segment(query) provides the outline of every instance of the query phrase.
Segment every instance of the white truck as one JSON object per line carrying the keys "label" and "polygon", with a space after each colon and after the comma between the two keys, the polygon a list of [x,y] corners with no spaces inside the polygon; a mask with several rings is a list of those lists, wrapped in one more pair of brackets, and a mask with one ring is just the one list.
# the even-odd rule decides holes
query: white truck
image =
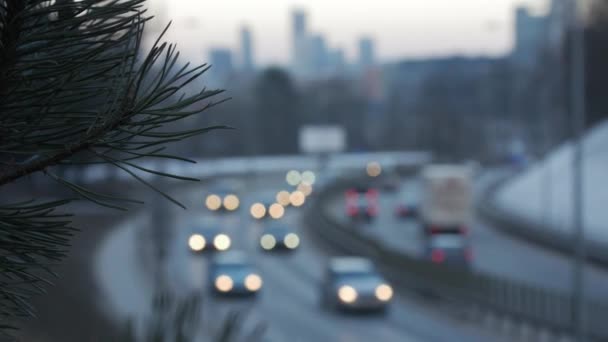
{"label": "white truck", "polygon": [[445,165],[435,164],[424,167],[421,172],[422,184],[421,218],[425,233],[429,235],[444,233],[454,233],[465,234],[467,233],[472,214],[472,171],[470,167],[459,165]]}

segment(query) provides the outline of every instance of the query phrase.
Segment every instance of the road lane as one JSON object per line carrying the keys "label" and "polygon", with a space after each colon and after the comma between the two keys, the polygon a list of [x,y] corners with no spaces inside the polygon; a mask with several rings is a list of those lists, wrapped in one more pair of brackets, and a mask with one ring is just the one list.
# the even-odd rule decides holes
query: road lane
{"label": "road lane", "polygon": [[256,242],[266,222],[254,222],[248,215],[250,203],[272,195],[284,188],[282,178],[274,176],[258,180],[245,185],[249,192],[241,197],[241,208],[236,214],[213,214],[203,209],[203,189],[193,189],[178,196],[191,209],[185,212],[179,208],[169,207],[167,213],[170,217],[169,222],[174,222],[174,234],[169,250],[167,262],[167,271],[170,288],[178,292],[200,291],[205,294],[209,293],[206,274],[208,256],[192,254],[187,248],[187,239],[190,233],[189,226],[192,221],[200,220],[206,224],[218,224],[232,237],[234,249],[244,250],[259,269],[264,281],[264,288],[257,298],[234,300],[222,298],[209,298],[208,305],[218,317],[226,314],[232,309],[248,310],[247,326],[252,327],[259,323],[268,323],[268,338],[272,341],[334,341],[338,342],[377,341],[488,341],[490,336],[469,322],[461,321],[437,312],[427,303],[415,299],[398,297],[386,317],[376,316],[343,315],[322,310],[319,305],[318,290],[323,268],[328,257],[326,253],[313,244],[307,231],[301,226],[299,216],[302,210],[297,208],[288,208],[283,221],[293,226],[301,236],[302,244],[293,255],[278,255],[263,253]]}
{"label": "road lane", "polygon": [[[567,256],[512,237],[494,228],[488,223],[475,216],[471,227],[470,236],[474,256],[473,268],[479,271],[537,286],[563,292],[571,292],[572,262]],[[419,223],[415,220],[400,220],[394,214],[395,205],[403,198],[419,198],[421,189],[412,179],[403,183],[400,191],[396,193],[381,192],[380,201],[380,213],[376,220],[370,224],[361,224],[358,229],[362,229],[369,236],[380,241],[387,246],[414,256],[421,256],[424,244]],[[592,265],[588,265],[585,270],[585,293],[588,298],[599,299],[608,302],[608,292],[605,284],[608,284],[608,270]],[[330,205],[330,210],[336,218],[345,221],[350,219],[345,215],[343,194],[337,194]],[[492,180],[493,174],[487,174],[478,179],[476,185],[476,194],[480,193]]]}

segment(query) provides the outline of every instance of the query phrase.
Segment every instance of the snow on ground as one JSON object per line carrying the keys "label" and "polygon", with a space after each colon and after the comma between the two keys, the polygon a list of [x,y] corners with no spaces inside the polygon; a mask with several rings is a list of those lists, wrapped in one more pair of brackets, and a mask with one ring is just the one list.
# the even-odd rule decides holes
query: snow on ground
{"label": "snow on ground", "polygon": [[[496,193],[497,204],[520,218],[544,225],[548,230],[563,233],[572,233],[572,211],[573,207],[572,194],[572,168],[573,148],[571,143],[566,143],[521,175],[511,180]],[[608,121],[596,127],[585,136],[584,143],[584,157],[583,202],[586,240],[608,244]]]}

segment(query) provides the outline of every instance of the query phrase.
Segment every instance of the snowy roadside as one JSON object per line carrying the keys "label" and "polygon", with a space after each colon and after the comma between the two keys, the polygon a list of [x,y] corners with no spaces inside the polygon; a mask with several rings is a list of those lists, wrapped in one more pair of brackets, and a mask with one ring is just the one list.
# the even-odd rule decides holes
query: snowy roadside
{"label": "snowy roadside", "polygon": [[[498,181],[490,191],[486,193],[481,208],[483,213],[499,223],[505,230],[535,242],[566,252],[572,252],[573,223],[572,218],[572,145],[568,142],[552,153],[544,160],[520,175]],[[608,202],[608,188],[604,179],[608,176],[608,156],[605,152],[605,148],[608,144],[608,123],[604,123],[589,132],[585,138],[584,178],[583,185],[584,196],[583,200],[585,231],[588,254],[591,260],[603,264],[608,264],[608,230],[605,225],[608,220],[608,210],[604,210],[604,204]]]}

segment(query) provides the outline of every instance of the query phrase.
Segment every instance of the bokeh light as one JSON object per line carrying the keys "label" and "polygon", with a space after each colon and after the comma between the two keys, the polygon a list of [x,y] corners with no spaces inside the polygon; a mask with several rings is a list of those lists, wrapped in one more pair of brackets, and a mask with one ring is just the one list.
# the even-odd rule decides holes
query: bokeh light
{"label": "bokeh light", "polygon": [[281,204],[277,203],[273,203],[270,207],[268,211],[270,215],[273,219],[279,219],[282,217],[283,217],[285,210],[283,206]]}
{"label": "bokeh light", "polygon": [[376,161],[372,161],[367,164],[366,171],[368,176],[372,177],[376,177],[380,175],[382,171],[381,165],[377,162]]}
{"label": "bokeh light", "polygon": [[225,251],[226,250],[230,247],[231,243],[231,239],[225,234],[218,234],[214,239],[213,243],[216,249],[221,251]]}
{"label": "bokeh light", "polygon": [[311,185],[306,183],[300,183],[297,188],[298,191],[302,192],[305,196],[309,196],[312,192],[312,190],[313,190]]}
{"label": "bokeh light", "polygon": [[231,278],[227,275],[221,275],[216,278],[215,283],[215,287],[221,292],[227,292],[231,290],[232,290],[234,284],[232,278]]}
{"label": "bokeh light", "polygon": [[288,184],[292,186],[296,186],[301,182],[302,178],[300,172],[299,172],[295,170],[291,170],[287,173],[286,178],[286,180]]}
{"label": "bokeh light", "polygon": [[205,239],[202,235],[198,234],[193,234],[189,239],[188,243],[190,248],[194,251],[200,251],[204,249],[206,244],[206,240]]}
{"label": "bokeh light", "polygon": [[206,199],[205,204],[208,209],[214,211],[218,210],[221,206],[222,205],[222,201],[220,197],[219,196],[215,194],[211,194],[206,197]]}
{"label": "bokeh light", "polygon": [[302,206],[305,202],[305,199],[306,197],[304,193],[300,191],[296,190],[297,191],[293,191],[290,195],[290,201],[293,206],[298,207]]}
{"label": "bokeh light", "polygon": [[230,194],[225,197],[224,196],[223,205],[227,210],[232,211],[233,211],[239,208],[240,202],[239,198],[235,195],[234,194]]}
{"label": "bokeh light", "polygon": [[301,183],[312,185],[314,184],[316,180],[316,176],[314,172],[309,170],[302,172],[301,177]]}
{"label": "bokeh light", "polygon": [[289,233],[285,236],[284,241],[284,243],[286,247],[290,249],[294,249],[298,247],[300,243],[300,240],[297,234],[293,233]]}
{"label": "bokeh light", "polygon": [[263,218],[266,214],[266,210],[265,206],[261,203],[255,203],[251,206],[250,211],[250,213],[254,218],[259,219]]}
{"label": "bokeh light", "polygon": [[277,203],[285,207],[290,205],[290,193],[287,191],[284,190],[277,193],[276,198]]}
{"label": "bokeh light", "polygon": [[261,247],[265,250],[269,250],[273,249],[276,245],[276,240],[273,235],[268,234],[266,234],[261,237],[260,242]]}

